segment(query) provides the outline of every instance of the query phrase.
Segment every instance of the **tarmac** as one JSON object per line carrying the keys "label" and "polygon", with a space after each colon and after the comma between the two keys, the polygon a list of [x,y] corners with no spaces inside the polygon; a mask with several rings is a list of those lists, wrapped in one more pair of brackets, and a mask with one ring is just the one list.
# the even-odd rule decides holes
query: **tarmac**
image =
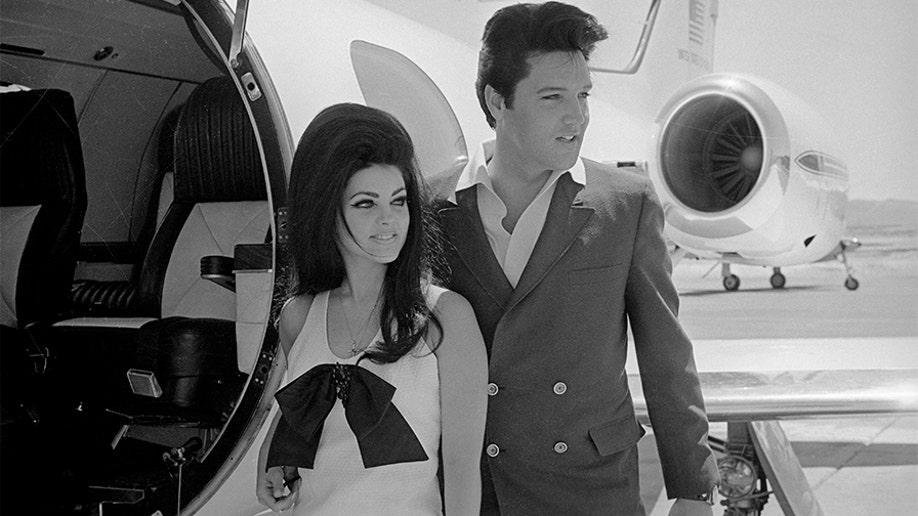
{"label": "tarmac", "polygon": [[[855,355],[871,368],[897,367],[918,362],[918,252],[910,242],[905,252],[878,252],[867,247],[865,253],[848,255],[861,287],[851,292],[842,285],[846,276],[842,263],[829,262],[785,268],[786,287],[774,290],[769,284],[770,268],[733,265],[732,272],[741,278],[740,290],[727,293],[721,285],[720,266],[712,262],[684,261],[674,268],[674,280],[681,298],[680,320],[695,344],[696,356],[714,356],[749,345],[750,367],[775,367],[761,362],[761,348],[783,341],[811,343],[812,348],[787,367],[795,369],[835,368]],[[781,422],[824,515],[918,514],[918,416],[832,418]],[[642,493],[649,516],[667,515],[672,501],[667,501],[652,433],[640,441]],[[762,514],[768,516],[785,514],[777,498],[772,494]],[[712,423],[711,435],[726,437],[726,423]],[[896,355],[873,353],[878,349],[890,349],[891,343]],[[713,363],[699,364],[699,369],[718,366]]]}

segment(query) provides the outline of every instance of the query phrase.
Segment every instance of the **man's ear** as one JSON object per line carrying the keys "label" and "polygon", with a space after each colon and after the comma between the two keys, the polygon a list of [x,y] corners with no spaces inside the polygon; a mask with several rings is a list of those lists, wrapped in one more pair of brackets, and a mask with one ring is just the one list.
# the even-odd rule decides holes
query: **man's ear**
{"label": "man's ear", "polygon": [[499,93],[490,85],[486,85],[484,91],[484,97],[489,111],[494,118],[494,119],[498,121],[502,119],[503,112],[506,108],[504,97]]}

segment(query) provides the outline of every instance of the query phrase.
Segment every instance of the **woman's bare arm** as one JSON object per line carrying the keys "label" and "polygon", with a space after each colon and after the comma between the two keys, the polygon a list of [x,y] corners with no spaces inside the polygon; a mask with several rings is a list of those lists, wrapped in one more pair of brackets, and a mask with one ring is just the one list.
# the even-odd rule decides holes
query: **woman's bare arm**
{"label": "woman's bare arm", "polygon": [[441,424],[445,512],[447,516],[479,514],[481,493],[480,460],[484,434],[487,398],[488,363],[483,339],[471,306],[463,297],[453,292],[438,289],[430,295],[435,298],[434,306],[443,328],[443,339],[436,351],[440,380]]}

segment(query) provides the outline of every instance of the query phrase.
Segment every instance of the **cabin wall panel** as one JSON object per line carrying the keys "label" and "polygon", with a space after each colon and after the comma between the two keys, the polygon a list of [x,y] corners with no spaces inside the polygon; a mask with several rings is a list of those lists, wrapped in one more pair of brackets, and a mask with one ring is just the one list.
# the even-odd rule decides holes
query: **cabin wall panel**
{"label": "cabin wall panel", "polygon": [[131,229],[135,218],[145,218],[154,180],[160,170],[156,152],[147,152],[149,147],[161,144],[153,136],[177,85],[175,81],[123,74],[110,74],[104,78],[87,105],[79,124],[83,142],[89,204],[84,225],[82,242],[87,243],[112,242],[128,242],[133,240]]}

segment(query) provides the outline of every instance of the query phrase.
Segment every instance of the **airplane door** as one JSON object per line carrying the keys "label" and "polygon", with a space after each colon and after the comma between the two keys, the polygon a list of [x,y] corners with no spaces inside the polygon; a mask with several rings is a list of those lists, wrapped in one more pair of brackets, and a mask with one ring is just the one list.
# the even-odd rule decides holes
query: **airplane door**
{"label": "airplane door", "polygon": [[361,91],[368,106],[379,108],[392,114],[404,125],[411,136],[415,146],[421,170],[425,177],[430,177],[467,160],[468,154],[465,140],[458,119],[442,92],[424,71],[408,58],[393,50],[364,41],[356,40],[351,43],[351,58]]}

